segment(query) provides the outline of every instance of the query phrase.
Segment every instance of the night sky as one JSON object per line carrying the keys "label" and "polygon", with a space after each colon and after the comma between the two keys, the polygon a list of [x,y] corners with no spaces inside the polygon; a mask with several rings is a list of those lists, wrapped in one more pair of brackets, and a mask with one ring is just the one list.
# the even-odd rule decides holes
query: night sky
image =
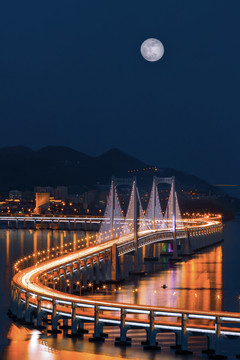
{"label": "night sky", "polygon": [[[0,147],[20,144],[36,149],[49,145],[65,145],[91,155],[98,155],[115,146],[151,164],[163,167],[171,167],[190,172],[214,183],[240,183],[239,148],[240,117],[239,100],[240,74],[240,0],[179,0],[77,1],[32,1],[6,0],[0,4],[0,109],[1,131]],[[150,63],[143,59],[139,51],[142,42],[149,37],[155,37],[163,42],[165,49],[164,57],[156,63]]]}

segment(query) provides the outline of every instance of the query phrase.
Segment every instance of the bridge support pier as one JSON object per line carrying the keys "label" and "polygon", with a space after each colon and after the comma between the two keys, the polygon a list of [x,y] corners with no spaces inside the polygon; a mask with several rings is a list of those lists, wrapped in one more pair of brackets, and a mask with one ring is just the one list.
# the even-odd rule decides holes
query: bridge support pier
{"label": "bridge support pier", "polygon": [[219,359],[225,359],[228,357],[221,354],[221,345],[222,341],[221,332],[221,321],[219,316],[216,317],[215,328],[215,354],[210,356],[212,357],[210,358]]}
{"label": "bridge support pier", "polygon": [[63,292],[66,292],[66,267],[62,267],[63,272],[62,275],[64,275],[60,277],[61,281],[61,287]]}
{"label": "bridge support pier", "polygon": [[40,326],[42,326],[42,322],[41,307],[41,300],[39,295],[37,298],[37,327]]}
{"label": "bridge support pier", "polygon": [[12,294],[11,299],[12,307],[11,305],[12,311],[12,317],[15,318],[17,317],[18,301],[18,296],[17,298],[18,293],[17,289],[12,285]]}
{"label": "bridge support pier", "polygon": [[116,280],[117,276],[116,277],[117,267],[117,249],[116,244],[112,246],[111,253],[111,280],[114,281]]}
{"label": "bridge support pier", "polygon": [[126,312],[124,308],[121,308],[121,315],[120,332],[120,337],[115,339],[115,345],[118,346],[131,346],[131,338],[129,338],[125,335],[127,335],[127,330],[130,329],[126,326],[125,321],[126,323]]}
{"label": "bridge support pier", "polygon": [[102,335],[103,331],[103,327],[101,323],[99,321],[99,313],[100,313],[99,309],[97,305],[95,305],[94,316],[94,333],[92,338],[89,338],[89,342],[104,342],[105,340],[103,336]]}
{"label": "bridge support pier", "polygon": [[82,337],[84,333],[85,334],[88,333],[88,330],[85,330],[84,327],[84,323],[83,321],[76,318],[76,307],[75,303],[72,303],[72,309],[71,326],[71,334],[69,334],[69,337]]}
{"label": "bridge support pier", "polygon": [[57,315],[56,310],[56,302],[54,298],[52,302],[52,306],[51,323],[52,329],[47,331],[49,333],[55,334],[60,333],[62,333],[61,330],[58,329],[58,324],[59,326],[58,322],[61,317],[60,315]]}
{"label": "bridge support pier", "polygon": [[17,294],[17,318],[18,320],[22,320],[23,316],[22,317],[23,308],[23,304],[21,302],[21,290],[18,289]]}
{"label": "bridge support pier", "polygon": [[178,260],[179,257],[178,256],[177,242],[176,237],[176,232],[173,232],[173,240],[172,244],[173,254],[172,260]]}
{"label": "bridge support pier", "polygon": [[156,341],[156,331],[154,328],[154,322],[155,324],[154,317],[154,313],[151,309],[149,317],[150,326],[151,327],[147,328],[147,341],[145,347],[144,345],[144,350],[161,350],[161,348]]}
{"label": "bridge support pier", "polygon": [[89,258],[87,259],[86,264],[86,276],[88,281],[92,283],[93,283],[93,258],[91,257],[89,261]]}
{"label": "bridge support pier", "polygon": [[56,318],[56,302],[53,298],[52,307],[52,312],[51,316],[52,326],[52,330],[57,329],[57,324],[58,326],[57,322],[58,320]]}
{"label": "bridge support pier", "polygon": [[176,354],[187,355],[191,355],[192,353],[192,352],[188,350],[188,340],[187,323],[188,315],[183,313],[182,315],[181,322],[181,349],[177,349],[175,352]]}
{"label": "bridge support pier", "polygon": [[[72,303],[72,309],[71,326],[71,335],[70,333],[69,337],[77,337],[78,335],[78,321],[76,318],[76,308],[75,303]],[[82,336],[82,334],[79,335],[81,338]]]}
{"label": "bridge support pier", "polygon": [[39,295],[37,298],[37,328],[42,329],[46,328],[42,325],[42,318],[41,303],[41,299]]}
{"label": "bridge support pier", "polygon": [[186,256],[190,256],[192,254],[189,235],[187,228],[185,231],[184,247],[184,255]]}
{"label": "bridge support pier", "polygon": [[30,309],[31,311],[29,304],[29,293],[26,293],[25,311],[25,324],[30,324],[28,325],[32,324],[31,319],[31,313]]}

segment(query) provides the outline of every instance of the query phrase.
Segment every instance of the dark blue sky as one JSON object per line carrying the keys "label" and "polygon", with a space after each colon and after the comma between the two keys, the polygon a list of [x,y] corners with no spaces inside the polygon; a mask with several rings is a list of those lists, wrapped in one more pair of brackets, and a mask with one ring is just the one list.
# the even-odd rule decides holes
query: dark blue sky
{"label": "dark blue sky", "polygon": [[[30,1],[8,0],[0,4],[0,93],[1,147],[22,144],[36,149],[46,145],[64,145],[92,155],[97,155],[113,147],[117,147],[149,163],[165,167],[173,167],[190,172],[214,183],[240,183],[239,150],[240,115],[239,102],[240,72],[240,0],[212,0],[100,1],[64,1],[60,0]],[[156,37],[164,43],[165,55],[159,62],[149,63],[142,58],[139,49],[142,41],[149,37]]]}

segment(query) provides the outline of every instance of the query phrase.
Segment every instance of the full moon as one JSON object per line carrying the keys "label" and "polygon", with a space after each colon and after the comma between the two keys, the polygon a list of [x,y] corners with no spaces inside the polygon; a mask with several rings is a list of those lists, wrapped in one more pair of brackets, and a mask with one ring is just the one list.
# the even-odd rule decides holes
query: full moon
{"label": "full moon", "polygon": [[148,61],[153,62],[157,61],[161,59],[164,53],[164,48],[162,42],[157,39],[153,38],[149,38],[142,43],[141,48],[140,50],[143,57],[145,59]]}

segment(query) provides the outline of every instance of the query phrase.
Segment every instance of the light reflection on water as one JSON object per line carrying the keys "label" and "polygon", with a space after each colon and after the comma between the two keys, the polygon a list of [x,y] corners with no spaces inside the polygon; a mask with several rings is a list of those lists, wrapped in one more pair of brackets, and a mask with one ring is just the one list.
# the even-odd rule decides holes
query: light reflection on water
{"label": "light reflection on water", "polygon": [[[179,263],[163,271],[143,277],[138,278],[130,283],[121,285],[121,290],[113,291],[115,286],[109,287],[108,292],[103,295],[99,294],[90,297],[98,299],[108,299],[115,300],[119,302],[139,304],[146,304],[154,306],[165,306],[185,309],[206,310],[222,310],[222,246],[218,246],[205,253],[199,254],[190,260]],[[166,288],[162,288],[165,284]]]}
{"label": "light reflection on water", "polygon": [[[144,267],[149,273],[148,277],[134,279],[128,284],[123,284],[120,291],[114,292],[115,285],[110,286],[107,293],[101,293],[93,297],[115,299],[120,302],[126,302],[193,309],[210,310],[227,310],[236,311],[238,307],[238,288],[229,290],[224,284],[223,279],[227,275],[222,266],[231,262],[230,253],[224,258],[226,243],[226,237],[231,234],[233,242],[239,240],[236,234],[240,228],[240,223],[234,223],[227,226],[227,232],[225,229],[225,243],[200,254],[189,260],[182,262],[170,267],[165,257],[161,259],[162,263],[158,265],[148,264]],[[5,315],[9,305],[9,286],[11,279],[11,267],[14,261],[21,256],[38,250],[56,246],[64,242],[76,240],[85,237],[85,232],[17,230],[0,230],[0,242],[1,256],[0,261],[2,280],[0,286],[2,297],[0,308],[3,315],[1,319],[0,330],[2,334],[7,332],[7,336],[11,341],[9,345],[4,347],[3,359],[33,359],[37,360],[46,359],[69,359],[73,357],[77,359],[108,359],[114,357],[115,359],[124,357],[136,359],[154,359],[160,356],[143,352],[139,341],[135,342],[131,349],[120,349],[114,347],[114,339],[118,334],[118,330],[112,328],[110,339],[103,345],[90,344],[87,340],[72,340],[60,335],[55,338],[46,334],[42,334],[35,330],[31,330],[11,323]],[[174,353],[170,354],[169,346],[174,344],[174,335],[162,334],[160,338],[162,349],[161,358],[175,358]],[[203,348],[203,337],[198,345],[193,345],[196,352],[193,358],[201,358],[200,350]],[[145,340],[144,331],[135,332],[134,339]],[[128,262],[131,269],[131,257],[127,256],[125,260],[121,259],[122,266]],[[2,346],[6,345],[6,341],[2,340]],[[165,283],[167,289],[161,288]],[[91,333],[92,325],[88,326]],[[153,272],[160,268],[160,272]]]}

